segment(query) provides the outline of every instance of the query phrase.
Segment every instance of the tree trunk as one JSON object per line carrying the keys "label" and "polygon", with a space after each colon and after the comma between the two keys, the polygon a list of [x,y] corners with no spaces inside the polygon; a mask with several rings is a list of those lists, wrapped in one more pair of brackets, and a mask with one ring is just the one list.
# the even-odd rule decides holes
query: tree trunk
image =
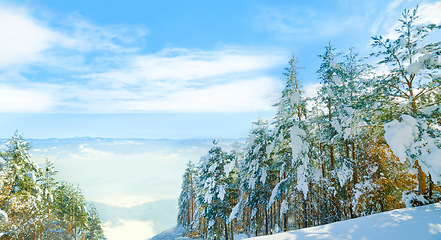
{"label": "tree trunk", "polygon": [[[194,199],[193,192],[193,184],[192,173],[190,170],[190,190],[191,206],[191,212],[189,213],[190,217],[190,225],[191,223],[192,221],[193,223],[194,204],[194,200],[193,197]],[[190,230],[192,229],[191,225],[190,227],[189,225]]]}
{"label": "tree trunk", "polygon": [[[303,210],[303,228],[307,228],[307,208],[306,210],[307,204],[306,199],[305,197],[307,196],[303,196],[302,206]],[[304,194],[303,192],[302,196]]]}
{"label": "tree trunk", "polygon": [[265,235],[268,235],[269,231],[268,226],[269,228],[268,221],[268,214],[265,208],[264,210],[265,224]]}
{"label": "tree trunk", "polygon": [[353,174],[354,188],[357,183],[358,174],[357,172],[358,168],[355,155],[355,146],[354,139],[351,143],[352,147],[352,153],[353,169]]}
{"label": "tree trunk", "polygon": [[330,157],[331,165],[330,170],[332,171],[334,168],[335,162],[334,153],[334,149],[333,145],[330,145]]}
{"label": "tree trunk", "polygon": [[228,240],[229,239],[228,230],[228,226],[226,218],[224,218],[225,233],[225,240]]}
{"label": "tree trunk", "polygon": [[418,162],[418,160],[414,163],[416,163],[418,170],[418,193],[423,195],[426,194],[427,190],[426,183],[426,174],[422,171],[421,167]]}

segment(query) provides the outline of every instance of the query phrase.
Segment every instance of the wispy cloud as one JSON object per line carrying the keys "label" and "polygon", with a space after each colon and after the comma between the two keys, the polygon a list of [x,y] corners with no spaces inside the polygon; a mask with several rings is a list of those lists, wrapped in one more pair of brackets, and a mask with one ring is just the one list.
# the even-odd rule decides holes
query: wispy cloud
{"label": "wispy cloud", "polygon": [[311,40],[319,38],[327,38],[338,35],[355,27],[359,27],[367,22],[363,13],[357,14],[336,14],[335,11],[343,11],[341,5],[350,5],[346,3],[341,3],[339,4],[335,4],[335,9],[329,9],[328,12],[332,12],[334,14],[330,14],[318,7],[313,8],[310,6],[305,5],[300,7],[299,5],[294,6],[262,7],[259,10],[259,15],[258,23],[260,28],[271,33],[279,39],[292,41],[293,39],[304,40]]}
{"label": "wispy cloud", "polygon": [[424,2],[419,4],[419,2],[414,0],[395,0],[388,4],[386,8],[382,11],[378,13],[373,24],[371,28],[371,33],[374,35],[382,35],[384,38],[395,39],[399,36],[398,35],[395,30],[400,27],[400,23],[398,19],[402,18],[402,14],[405,9],[411,10],[418,6],[418,11],[417,13],[419,17],[414,23],[418,25],[431,24],[441,24],[441,15],[439,14],[439,10],[441,7],[441,1],[429,2]]}
{"label": "wispy cloud", "polygon": [[268,110],[274,101],[279,89],[278,79],[271,78],[268,73],[287,59],[276,49],[267,50],[237,46],[225,46],[215,50],[169,48],[153,53],[144,53],[142,47],[149,30],[134,26],[98,26],[75,14],[60,20],[36,18],[29,9],[10,5],[0,5],[0,51],[3,55],[0,59],[0,80],[7,94],[0,98],[8,104],[0,104],[0,112],[173,112],[230,112],[252,110]]}

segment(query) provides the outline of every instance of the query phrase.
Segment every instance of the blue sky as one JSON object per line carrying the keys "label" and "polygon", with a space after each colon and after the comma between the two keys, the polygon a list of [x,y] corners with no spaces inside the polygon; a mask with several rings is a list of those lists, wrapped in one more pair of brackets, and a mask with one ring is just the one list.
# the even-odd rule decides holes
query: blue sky
{"label": "blue sky", "polygon": [[393,36],[393,30],[403,9],[420,5],[421,23],[440,22],[441,1],[416,1],[406,0],[384,1],[351,1],[347,0],[325,1],[146,1],[135,0],[119,1],[74,1],[40,0],[0,1],[0,137],[10,137],[17,129],[29,138],[70,137],[81,136],[159,138],[234,138],[246,136],[253,120],[259,117],[270,118],[275,113],[272,104],[276,102],[285,80],[283,73],[291,55],[295,54],[303,68],[299,74],[308,90],[317,82],[315,73],[319,65],[318,56],[330,40],[343,53],[352,45],[366,57],[372,50],[369,46],[371,35]]}

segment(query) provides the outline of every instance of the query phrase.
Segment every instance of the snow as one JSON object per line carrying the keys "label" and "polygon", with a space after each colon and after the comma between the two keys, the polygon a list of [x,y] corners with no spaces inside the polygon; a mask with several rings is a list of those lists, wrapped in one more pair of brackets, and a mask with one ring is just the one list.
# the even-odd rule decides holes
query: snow
{"label": "snow", "polygon": [[434,66],[437,66],[439,62],[438,57],[439,59],[438,55],[434,54],[433,54],[430,60],[430,64]]}
{"label": "snow", "polygon": [[362,240],[390,239],[411,240],[417,239],[432,240],[441,239],[441,203],[428,205],[414,208],[405,208],[358,218],[340,222],[282,233],[260,237],[250,238],[256,240],[298,240],[302,239],[309,240],[328,240],[332,239],[345,240],[357,239]]}
{"label": "snow", "polygon": [[261,176],[260,180],[262,184],[265,184],[266,179],[267,175],[267,172],[265,168],[262,168],[261,171]]}
{"label": "snow", "polygon": [[5,222],[9,221],[8,220],[8,215],[4,211],[0,209],[0,223]]}
{"label": "snow", "polygon": [[414,194],[416,193],[410,192],[412,193],[404,192],[403,191],[402,197],[403,201],[405,204],[405,206],[409,208],[412,207],[413,201],[421,202],[421,203],[425,204],[430,203],[423,197],[425,196],[419,195]]}
{"label": "snow", "polygon": [[219,188],[218,197],[221,201],[223,201],[225,196],[225,188],[222,184]]}
{"label": "snow", "polygon": [[441,149],[433,149],[429,155],[424,159],[424,162],[425,164],[430,166],[431,167],[430,172],[432,173],[433,177],[433,181],[441,181],[439,174],[441,173]]}
{"label": "snow", "polygon": [[339,64],[340,65],[337,61],[330,61],[329,65],[331,66],[329,67],[335,68],[339,68]]}
{"label": "snow", "polygon": [[229,175],[233,170],[235,167],[235,163],[236,162],[232,161],[226,165],[225,168],[225,172],[226,176],[230,176]]}
{"label": "snow", "polygon": [[425,134],[424,141],[420,141],[414,144],[416,146],[411,149],[411,153],[418,152],[422,161],[418,162],[421,167],[421,170],[427,174],[431,174],[432,180],[436,183],[441,183],[441,160],[440,162],[441,156],[441,150],[437,147],[433,138],[431,138]]}
{"label": "snow", "polygon": [[307,133],[296,125],[295,125],[293,126],[292,126],[290,134],[291,139],[292,155],[293,162],[297,160],[297,159],[300,155],[303,149],[304,145],[303,141],[301,137],[305,137]]}
{"label": "snow", "polygon": [[282,214],[287,212],[288,210],[288,201],[287,203],[286,199],[284,199],[281,204],[280,211]]}
{"label": "snow", "polygon": [[31,181],[36,182],[37,179],[34,173],[30,172],[28,173],[26,173],[26,175]]}
{"label": "snow", "polygon": [[209,167],[208,172],[213,173],[216,169],[217,165],[215,164],[213,164]]}
{"label": "snow", "polygon": [[253,155],[256,156],[257,156],[261,148],[262,147],[260,143],[258,144],[257,144],[253,150]]}
{"label": "snow", "polygon": [[211,203],[213,195],[208,192],[205,194],[205,203]]}
{"label": "snow", "polygon": [[275,147],[275,141],[273,141],[267,146],[266,151],[266,153],[267,157],[271,157],[270,156],[273,151]]}
{"label": "snow", "polygon": [[232,222],[233,220],[237,218],[240,210],[241,205],[241,201],[239,201],[233,208],[230,214],[229,218],[227,222],[228,224]]}
{"label": "snow", "polygon": [[401,47],[405,47],[407,43],[407,39],[403,37],[400,37],[399,40],[399,44]]}
{"label": "snow", "polygon": [[302,138],[306,137],[306,132],[298,126],[294,125],[291,129],[291,139],[292,157],[292,161],[293,165],[298,161],[300,161],[300,166],[297,167],[297,184],[296,188],[303,192],[306,199],[308,190],[307,171],[309,166],[309,160],[307,154],[304,153],[308,151],[308,145],[304,142]]}
{"label": "snow", "polygon": [[414,141],[414,140],[418,134],[417,121],[412,117],[408,115],[401,115],[402,120],[401,122],[394,120],[384,125],[385,132],[384,137],[386,141],[390,147],[395,156],[397,156],[403,164],[406,160],[406,151]]}
{"label": "snow", "polygon": [[297,169],[297,184],[296,188],[300,191],[303,192],[303,195],[305,199],[307,198],[307,194],[309,190],[308,181],[306,176],[307,172],[307,169],[305,165],[300,165]]}
{"label": "snow", "polygon": [[[189,238],[184,236],[185,230],[182,226],[179,226],[172,228],[161,233],[157,235],[150,239],[151,240],[191,240],[198,240],[200,239],[193,238]],[[249,237],[245,234],[235,234],[234,236],[234,240],[239,240],[246,239]]]}
{"label": "snow", "polygon": [[411,64],[410,64],[407,69],[407,72],[410,74],[414,74],[414,75],[418,74],[419,70],[422,68],[422,64],[419,62],[415,62]]}
{"label": "snow", "polygon": [[332,80],[333,78],[333,82],[337,85],[342,85],[342,78],[336,75],[333,75]]}
{"label": "snow", "polygon": [[185,234],[185,230],[182,226],[178,226],[171,229],[165,231],[151,238],[151,240],[166,240],[185,239],[189,239],[191,238],[183,237],[184,232]]}
{"label": "snow", "polygon": [[340,184],[340,186],[344,186],[345,183],[350,179],[351,179],[353,172],[351,169],[346,166],[346,164],[343,164],[339,170],[337,172],[338,179]]}
{"label": "snow", "polygon": [[250,189],[254,189],[255,187],[256,180],[252,175],[249,180],[249,187]]}
{"label": "snow", "polygon": [[421,62],[422,63],[431,59],[432,55],[430,54],[425,54],[423,55],[418,57],[418,62]]}
{"label": "snow", "polygon": [[291,98],[291,102],[294,104],[298,104],[296,105],[300,104],[301,100],[301,97],[299,92],[297,91],[296,91],[292,93]]}
{"label": "snow", "polygon": [[267,208],[267,210],[269,210],[274,202],[275,202],[276,197],[278,194],[280,185],[286,181],[288,180],[286,179],[281,180],[277,185],[276,185],[272,191],[272,192]]}
{"label": "snow", "polygon": [[420,112],[426,115],[430,115],[435,111],[441,108],[437,105],[432,105],[434,106],[430,106],[426,108],[420,110]]}

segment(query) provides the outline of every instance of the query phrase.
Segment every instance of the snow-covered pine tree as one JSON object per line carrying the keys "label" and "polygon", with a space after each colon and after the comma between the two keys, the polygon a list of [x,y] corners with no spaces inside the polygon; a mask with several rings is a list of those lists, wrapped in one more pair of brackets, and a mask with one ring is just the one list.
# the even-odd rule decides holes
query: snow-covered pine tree
{"label": "snow-covered pine tree", "polygon": [[85,234],[89,227],[88,220],[88,212],[86,206],[85,199],[80,190],[79,187],[76,187],[71,184],[65,182],[61,182],[57,187],[53,193],[54,197],[54,206],[58,219],[62,222],[58,222],[63,230],[58,232],[63,239],[67,239],[71,237],[75,239]]}
{"label": "snow-covered pine tree", "polygon": [[[0,209],[6,212],[10,222],[5,227],[11,231],[11,235],[27,237],[33,237],[39,235],[34,229],[39,228],[42,224],[41,219],[38,218],[42,197],[42,191],[40,187],[37,183],[37,180],[42,174],[40,167],[31,159],[29,154],[30,146],[29,142],[24,141],[24,137],[16,132],[14,136],[8,141],[5,151],[0,154],[4,161],[1,166],[2,170],[3,180],[1,187]],[[4,228],[0,230],[6,232]]]}
{"label": "snow-covered pine tree", "polygon": [[441,183],[441,166],[437,162],[441,157],[441,136],[437,122],[434,118],[440,111],[440,87],[441,79],[439,59],[441,52],[441,41],[435,42],[429,42],[425,41],[430,32],[441,27],[434,24],[424,25],[417,25],[417,8],[410,10],[405,10],[399,20],[401,25],[396,31],[398,36],[396,40],[384,39],[380,36],[373,37],[373,46],[382,49],[371,55],[383,58],[379,64],[388,68],[387,73],[378,77],[376,83],[376,88],[378,99],[378,110],[382,111],[382,122],[384,123],[385,139],[395,155],[400,161],[416,168],[418,172],[418,194],[428,194],[427,182],[431,186],[432,180],[437,183]]}
{"label": "snow-covered pine tree", "polygon": [[54,216],[54,212],[52,208],[53,200],[53,192],[58,184],[55,179],[55,176],[57,172],[54,167],[53,163],[47,159],[45,161],[45,166],[42,170],[42,176],[38,180],[39,185],[40,185],[43,192],[43,196],[44,200],[42,206],[42,213],[45,217],[44,224],[45,231],[44,229],[43,237],[47,239],[53,238],[53,236],[51,235],[53,222],[56,221],[56,217]]}
{"label": "snow-covered pine tree", "polygon": [[348,51],[344,56],[344,61],[339,63],[334,64],[336,69],[336,75],[334,78],[334,84],[337,85],[335,97],[334,112],[332,117],[331,124],[337,133],[333,137],[336,149],[336,163],[335,176],[338,180],[337,189],[342,212],[342,219],[348,219],[353,217],[352,207],[353,190],[358,178],[358,167],[362,164],[357,156],[367,150],[359,148],[360,142],[371,138],[366,132],[366,125],[365,119],[368,113],[365,108],[365,101],[363,97],[369,90],[367,85],[370,81],[369,75],[371,67],[363,62],[358,56],[353,47],[350,47]]}
{"label": "snow-covered pine tree", "polygon": [[323,194],[329,194],[321,200],[325,201],[320,204],[322,216],[322,223],[337,221],[341,219],[341,206],[338,198],[339,188],[336,169],[340,164],[339,140],[336,136],[338,133],[335,127],[335,120],[337,116],[337,109],[341,106],[342,100],[339,95],[343,90],[341,69],[341,65],[336,58],[342,53],[337,52],[330,42],[325,48],[325,53],[319,56],[322,61],[318,73],[321,84],[316,101],[317,106],[316,109],[320,111],[318,115],[312,116],[312,124],[315,128],[314,135],[314,139],[317,141],[319,153],[318,154],[320,161],[322,176],[322,183],[319,185]]}
{"label": "snow-covered pine tree", "polygon": [[298,62],[294,55],[293,55],[289,62],[289,67],[285,68],[286,72],[284,73],[287,78],[286,83],[281,95],[279,102],[275,104],[278,108],[274,123],[275,127],[273,141],[270,150],[274,148],[275,153],[274,158],[276,159],[274,168],[279,171],[279,181],[272,191],[268,207],[269,209],[276,201],[283,218],[283,228],[286,232],[288,228],[288,208],[291,203],[290,196],[294,194],[293,190],[297,189],[297,192],[301,194],[303,213],[303,227],[307,227],[306,201],[310,175],[308,172],[310,167],[308,154],[309,150],[308,144],[306,140],[306,124],[304,121],[306,117],[306,103],[305,99],[302,95],[302,85],[301,81],[298,77]]}
{"label": "snow-covered pine tree", "polygon": [[243,210],[249,210],[250,228],[257,236],[261,231],[268,235],[271,229],[267,208],[270,198],[272,190],[276,184],[276,180],[279,173],[271,169],[274,164],[273,160],[270,156],[271,152],[272,136],[268,128],[268,122],[260,118],[259,118],[257,122],[253,122],[253,127],[247,141],[247,152],[243,163],[245,167],[242,173],[247,180],[243,182],[242,189],[245,197]]}
{"label": "snow-covered pine tree", "polygon": [[192,236],[194,213],[195,213],[196,195],[196,185],[195,181],[198,176],[197,174],[197,170],[193,163],[189,161],[185,170],[183,177],[181,191],[178,202],[178,210],[179,208],[178,217],[178,224],[184,227],[187,231],[187,235]]}
{"label": "snow-covered pine tree", "polygon": [[237,186],[234,184],[236,179],[232,177],[233,171],[235,166],[235,162],[233,156],[226,154],[218,144],[218,140],[215,140],[212,147],[206,156],[202,157],[199,166],[199,176],[198,180],[199,188],[199,198],[202,215],[207,221],[207,234],[206,238],[211,239],[221,239],[222,237],[226,240],[230,239],[228,220],[232,210],[234,202],[237,197]]}
{"label": "snow-covered pine tree", "polygon": [[97,210],[94,205],[89,205],[88,209],[88,219],[87,224],[88,222],[87,230],[85,234],[85,239],[91,240],[98,239],[105,239],[103,230],[101,226],[102,224],[101,219],[100,221],[99,215]]}

